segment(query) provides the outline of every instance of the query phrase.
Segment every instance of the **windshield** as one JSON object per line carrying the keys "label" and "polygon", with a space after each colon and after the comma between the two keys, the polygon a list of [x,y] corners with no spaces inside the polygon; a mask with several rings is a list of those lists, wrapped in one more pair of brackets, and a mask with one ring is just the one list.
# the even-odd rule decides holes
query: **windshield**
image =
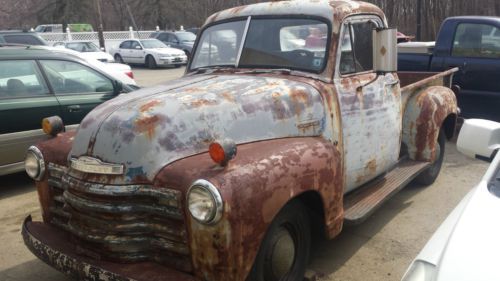
{"label": "windshield", "polygon": [[101,51],[94,43],[90,42],[79,42],[75,43],[68,43],[66,44],[66,48],[76,51],[81,52],[99,52]]}
{"label": "windshield", "polygon": [[166,48],[167,46],[162,42],[156,39],[152,40],[141,40],[142,45],[147,49],[158,48]]}
{"label": "windshield", "polygon": [[[253,68],[284,68],[308,71],[318,73],[323,70],[325,64],[329,29],[327,24],[319,20],[309,19],[286,18],[280,19],[251,19],[245,40],[242,38],[245,30],[246,20],[222,23],[209,27],[203,31],[191,64],[191,69],[214,66],[233,66]],[[239,61],[237,62],[238,54],[243,40],[244,42]]]}
{"label": "windshield", "polygon": [[178,32],[180,33],[175,33],[175,34],[179,39],[181,42],[184,41],[191,41],[189,42],[195,41],[196,37],[197,36],[192,33],[188,32]]}

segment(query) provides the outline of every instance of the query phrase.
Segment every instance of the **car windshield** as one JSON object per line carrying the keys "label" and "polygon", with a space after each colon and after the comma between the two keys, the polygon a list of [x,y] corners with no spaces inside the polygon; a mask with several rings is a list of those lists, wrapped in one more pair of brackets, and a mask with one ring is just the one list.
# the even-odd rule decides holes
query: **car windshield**
{"label": "car windshield", "polygon": [[192,42],[196,40],[196,35],[192,34],[194,33],[186,32],[179,32],[174,34],[178,37],[181,42]]}
{"label": "car windshield", "polygon": [[162,42],[158,40],[154,39],[155,40],[141,40],[142,45],[147,49],[158,48],[166,48],[167,46]]}
{"label": "car windshield", "polygon": [[77,42],[73,43],[68,43],[66,44],[66,48],[74,50],[80,52],[99,52],[101,51],[94,43],[90,42]]}
{"label": "car windshield", "polygon": [[[243,38],[247,20],[229,22],[213,25],[203,31],[192,61],[190,68],[194,69],[215,66],[227,66],[247,68],[283,68],[308,71],[318,73],[322,71],[326,63],[327,43],[329,39],[329,27],[326,23],[319,20],[311,19],[283,18],[275,18],[271,19],[251,19],[245,39]],[[241,49],[242,41],[244,44]]]}

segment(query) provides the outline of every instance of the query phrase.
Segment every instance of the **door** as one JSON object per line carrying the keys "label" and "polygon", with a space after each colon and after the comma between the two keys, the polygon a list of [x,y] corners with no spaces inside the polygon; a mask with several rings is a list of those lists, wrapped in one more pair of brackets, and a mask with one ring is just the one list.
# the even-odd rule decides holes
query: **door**
{"label": "door", "polygon": [[122,58],[125,63],[132,63],[131,52],[130,54],[130,49],[132,42],[133,41],[125,41],[121,43],[118,49],[118,52]]}
{"label": "door", "polygon": [[114,89],[112,80],[92,69],[76,62],[59,60],[41,60],[40,63],[49,81],[51,87],[61,105],[62,117],[65,125],[79,124],[85,115],[98,105],[105,101],[114,97]]}
{"label": "door", "polygon": [[5,60],[0,62],[0,174],[2,174],[2,166],[18,163],[22,164],[26,151],[29,146],[46,137],[41,130],[41,123],[43,118],[61,114],[59,104],[55,96],[51,94],[35,61],[33,60]]}
{"label": "door", "polygon": [[174,48],[182,49],[180,45],[180,42],[177,36],[173,34],[168,34],[167,40],[169,43],[167,44]]}
{"label": "door", "polygon": [[460,67],[460,71],[454,75],[454,84],[461,86],[461,91],[458,97],[458,105],[461,109],[462,115],[466,118],[482,118],[500,121],[500,84],[497,80],[500,76],[500,28],[496,26],[486,24],[470,23],[461,23],[457,27],[455,32],[451,54],[445,60],[445,68]]}
{"label": "door", "polygon": [[402,121],[401,116],[401,102],[398,81],[392,74],[378,74],[373,71],[372,48],[372,29],[382,25],[382,21],[378,17],[372,16],[358,16],[350,18],[343,24],[341,32],[341,39],[335,77],[335,84],[339,100],[342,120],[342,128],[346,177],[346,187],[345,192],[349,192],[392,168],[397,162],[399,156]]}
{"label": "door", "polygon": [[142,46],[141,45],[138,41],[132,41],[130,51],[129,49],[130,53],[131,61],[134,63],[140,63],[144,64],[145,62],[145,54],[144,56],[145,51],[144,51]]}

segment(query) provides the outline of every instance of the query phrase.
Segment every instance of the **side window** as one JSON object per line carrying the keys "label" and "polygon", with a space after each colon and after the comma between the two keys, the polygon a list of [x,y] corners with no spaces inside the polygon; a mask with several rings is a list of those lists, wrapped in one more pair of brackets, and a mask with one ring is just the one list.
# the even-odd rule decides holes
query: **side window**
{"label": "side window", "polygon": [[136,49],[137,46],[141,47],[140,46],[140,44],[136,41],[131,41],[131,45],[130,48],[132,49]]}
{"label": "side window", "polygon": [[157,39],[161,41],[168,41],[167,38],[168,38],[167,34],[162,33],[164,34],[160,34]]}
{"label": "side window", "polygon": [[373,69],[373,56],[372,51],[373,47],[372,42],[372,30],[377,26],[371,21],[367,21],[363,22],[358,22],[348,23],[344,25],[341,45],[340,46],[341,51],[340,66],[340,74],[346,74],[369,71]]}
{"label": "side window", "polygon": [[458,25],[455,34],[452,52],[452,56],[461,57],[500,58],[500,37],[499,28],[490,25],[480,24],[463,23]]}
{"label": "side window", "polygon": [[119,47],[119,48],[124,49],[130,49],[131,41],[126,41],[122,43],[121,43]]}
{"label": "side window", "polygon": [[30,60],[6,60],[4,61],[0,61],[0,98],[25,97],[34,97],[47,95],[49,91],[35,62]]}
{"label": "side window", "polygon": [[175,39],[174,35],[170,34],[166,34],[166,39],[167,37],[166,41],[172,43],[173,43],[174,39]]}
{"label": "side window", "polygon": [[41,63],[55,94],[69,94],[92,93],[96,93],[113,92],[113,86],[112,81],[99,73],[85,66],[75,62],[52,60],[43,60]]}
{"label": "side window", "polygon": [[7,43],[23,44],[30,45],[43,45],[43,43],[34,36],[30,35],[4,35],[4,38]]}

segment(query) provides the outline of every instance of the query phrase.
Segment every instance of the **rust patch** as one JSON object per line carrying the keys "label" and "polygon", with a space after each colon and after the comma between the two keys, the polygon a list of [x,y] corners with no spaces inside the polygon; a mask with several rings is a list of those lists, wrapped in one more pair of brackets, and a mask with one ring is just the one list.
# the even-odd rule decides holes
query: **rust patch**
{"label": "rust patch", "polygon": [[162,104],[162,101],[158,100],[153,100],[146,103],[141,106],[140,107],[140,112],[145,112],[149,111],[156,106]]}
{"label": "rust patch", "polygon": [[222,92],[222,97],[227,101],[233,103],[237,100],[235,98],[231,93],[227,91],[223,93]]}
{"label": "rust patch", "polygon": [[219,103],[218,102],[217,100],[199,99],[197,100],[191,101],[191,107],[195,108],[199,108],[205,106],[215,105]]}
{"label": "rust patch", "polygon": [[134,130],[139,133],[146,133],[148,138],[151,139],[154,137],[155,133],[155,129],[160,121],[161,121],[161,119],[158,115],[155,115],[151,116],[142,116],[135,121],[135,125]]}

